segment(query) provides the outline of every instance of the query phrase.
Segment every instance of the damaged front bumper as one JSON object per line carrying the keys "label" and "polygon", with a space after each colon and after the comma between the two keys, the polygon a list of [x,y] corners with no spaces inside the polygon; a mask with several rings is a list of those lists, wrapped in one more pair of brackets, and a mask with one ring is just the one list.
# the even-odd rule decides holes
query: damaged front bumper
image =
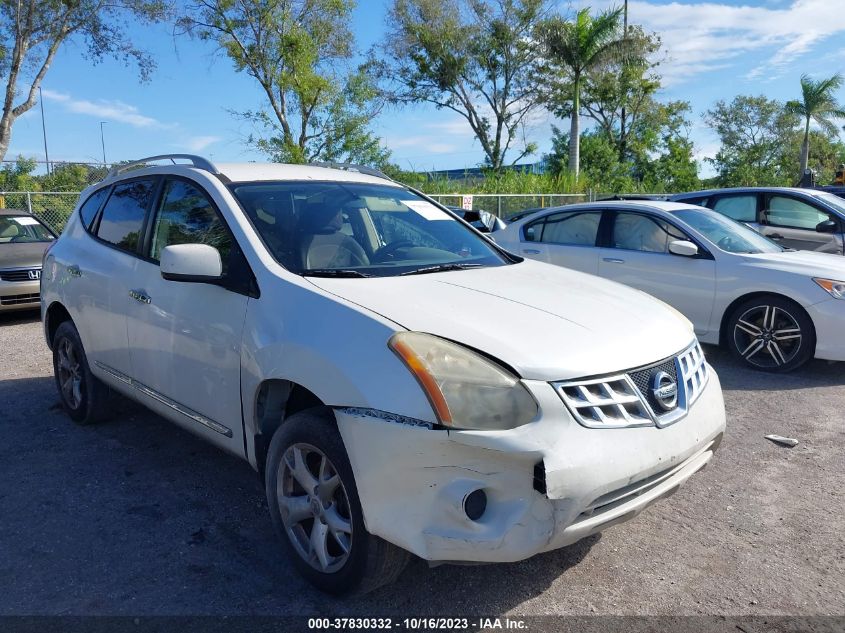
{"label": "damaged front bumper", "polygon": [[[725,427],[725,411],[718,377],[711,367],[707,385],[685,417],[667,428],[648,427],[601,429],[587,428],[575,422],[549,383],[525,381],[540,405],[541,417],[536,421],[509,431],[451,431],[420,428],[396,418],[370,416],[359,410],[336,409],[338,425],[352,464],[367,530],[429,561],[510,562],[567,545],[633,517],[656,500],[669,495],[710,460],[721,440]],[[467,499],[480,489],[487,503],[475,521],[469,516],[478,513],[478,504],[468,512]]]}

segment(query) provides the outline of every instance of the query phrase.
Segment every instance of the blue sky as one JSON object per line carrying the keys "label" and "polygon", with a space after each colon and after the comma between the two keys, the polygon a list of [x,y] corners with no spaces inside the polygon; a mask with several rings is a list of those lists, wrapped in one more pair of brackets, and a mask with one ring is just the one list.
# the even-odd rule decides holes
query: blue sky
{"label": "blue sky", "polygon": [[[109,60],[93,67],[79,47],[71,43],[61,51],[43,84],[50,160],[102,161],[100,121],[105,121],[104,132],[107,162],[169,152],[198,152],[219,161],[262,160],[245,142],[253,128],[230,113],[263,107],[262,92],[246,74],[236,73],[230,61],[199,40],[174,39],[169,26],[137,28],[132,35],[155,55],[159,66],[148,83],[140,84],[135,70]],[[692,133],[698,159],[715,154],[719,144],[701,121],[701,114],[718,99],[729,99],[738,94],[763,94],[780,100],[798,97],[800,74],[827,75],[845,70],[845,3],[841,0],[713,0],[709,2],[649,0],[629,0],[630,20],[660,34],[665,44],[660,68],[666,84],[661,98],[690,100],[694,109]],[[426,169],[462,168],[479,164],[484,157],[467,124],[454,113],[421,106],[388,111],[375,122],[374,129],[393,152],[393,160],[405,168]],[[383,34],[387,0],[359,0],[352,26],[362,50],[379,40]],[[16,122],[7,160],[21,154],[44,160],[40,113],[38,106]],[[526,139],[538,142],[542,153],[550,148],[550,125],[567,126],[543,112],[533,118]],[[612,3],[606,0],[562,2],[563,13],[585,6],[600,9]]]}

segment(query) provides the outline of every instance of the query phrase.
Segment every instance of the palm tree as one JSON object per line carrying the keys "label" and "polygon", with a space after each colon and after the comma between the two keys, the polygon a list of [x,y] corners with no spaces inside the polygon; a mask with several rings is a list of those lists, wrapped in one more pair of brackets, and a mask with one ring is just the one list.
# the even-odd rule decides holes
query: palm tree
{"label": "palm tree", "polygon": [[565,100],[571,103],[571,126],[569,142],[569,168],[577,177],[580,165],[580,92],[582,79],[585,74],[606,62],[623,57],[629,47],[621,28],[620,19],[623,13],[622,8],[606,10],[595,17],[591,17],[589,8],[584,8],[578,11],[573,22],[556,16],[545,21],[538,31],[539,39],[544,48],[548,63],[553,67],[564,67],[572,77],[568,87],[572,90]]}
{"label": "palm tree", "polygon": [[812,120],[828,135],[837,135],[838,129],[831,119],[845,118],[845,111],[842,106],[837,103],[834,93],[843,86],[843,76],[838,73],[829,78],[816,81],[806,74],[802,75],[800,80],[802,91],[802,100],[789,101],[786,105],[788,111],[803,118],[805,122],[804,135],[801,151],[799,178],[803,176],[808,166],[809,150],[809,133]]}

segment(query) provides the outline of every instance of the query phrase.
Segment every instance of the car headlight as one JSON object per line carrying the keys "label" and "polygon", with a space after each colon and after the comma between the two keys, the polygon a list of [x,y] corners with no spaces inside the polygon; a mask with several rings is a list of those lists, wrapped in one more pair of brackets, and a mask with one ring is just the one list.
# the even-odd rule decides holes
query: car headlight
{"label": "car headlight", "polygon": [[537,416],[538,404],[518,378],[495,363],[472,351],[459,345],[432,335],[414,332],[400,332],[391,337],[388,345],[401,359],[418,380],[432,405],[440,424],[454,428],[480,430],[499,430],[515,428],[532,421]]}
{"label": "car headlight", "polygon": [[845,282],[820,278],[814,278],[812,280],[832,296],[837,299],[845,299]]}

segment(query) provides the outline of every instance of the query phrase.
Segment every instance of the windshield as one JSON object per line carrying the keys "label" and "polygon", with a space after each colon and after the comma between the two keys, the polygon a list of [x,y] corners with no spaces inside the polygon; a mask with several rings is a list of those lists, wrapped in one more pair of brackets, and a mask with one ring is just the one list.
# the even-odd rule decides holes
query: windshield
{"label": "windshield", "polygon": [[825,202],[829,206],[843,214],[845,214],[845,200],[834,194],[827,192],[813,192],[813,196]]}
{"label": "windshield", "polygon": [[21,243],[48,242],[55,239],[52,233],[35,218],[27,215],[15,216],[0,215],[0,244],[5,243]]}
{"label": "windshield", "polygon": [[488,242],[442,209],[401,187],[343,182],[261,182],[230,185],[232,191],[275,259],[290,271],[304,275],[350,277],[385,276],[507,264],[508,260]]}
{"label": "windshield", "polygon": [[718,213],[707,210],[684,209],[680,211],[676,211],[673,215],[687,224],[724,251],[732,253],[743,253],[752,254],[782,252],[784,249],[772,241],[744,225]]}

